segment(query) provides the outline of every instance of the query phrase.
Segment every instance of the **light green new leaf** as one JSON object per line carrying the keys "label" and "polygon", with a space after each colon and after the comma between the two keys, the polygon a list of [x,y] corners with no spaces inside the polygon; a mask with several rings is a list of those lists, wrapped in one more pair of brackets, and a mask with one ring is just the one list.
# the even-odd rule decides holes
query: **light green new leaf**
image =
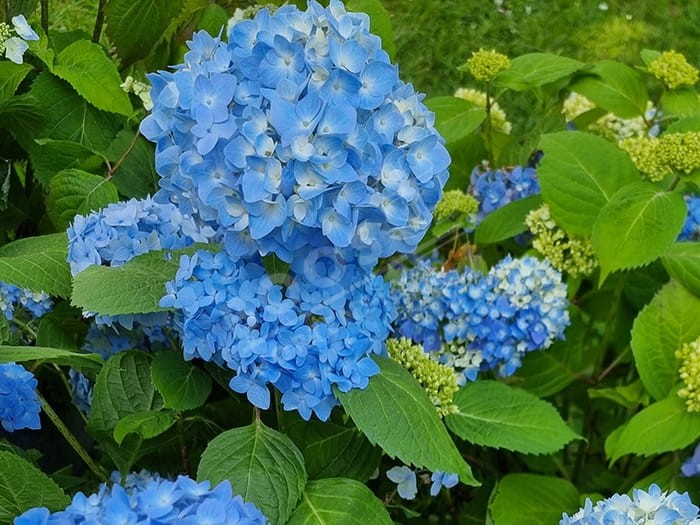
{"label": "light green new leaf", "polygon": [[590,235],[595,221],[600,211],[621,187],[639,180],[639,173],[627,154],[613,144],[602,138],[587,133],[568,131],[542,135],[539,147],[545,152],[537,171],[544,202],[548,204],[552,215],[557,224],[570,233],[582,235]]}
{"label": "light green new leaf", "polygon": [[615,270],[635,268],[646,264],[656,259],[675,241],[683,226],[686,214],[686,206],[681,194],[663,191],[651,183],[639,182],[620,189],[601,210],[593,227],[592,243],[601,267],[600,283],[604,281],[607,275]]}
{"label": "light green new leaf", "polygon": [[408,371],[389,358],[374,356],[381,369],[381,373],[371,378],[368,387],[364,389],[352,389],[346,393],[335,390],[339,400],[356,425],[372,443],[378,444],[390,456],[397,457],[406,464],[412,464],[419,468],[425,468],[431,471],[440,470],[459,474],[460,481],[468,485],[478,485],[468,465],[460,454],[424,390]]}
{"label": "light green new leaf", "polygon": [[661,260],[669,275],[678,281],[696,296],[700,297],[700,243],[696,242],[678,242],[671,245],[661,256]]}
{"label": "light green new leaf", "polygon": [[49,190],[46,200],[47,213],[56,228],[63,230],[67,228],[77,214],[86,215],[93,211],[97,211],[111,203],[117,202],[119,198],[117,190],[113,183],[105,177],[89,173],[76,169],[67,169],[56,174],[49,182]]}
{"label": "light green new leaf", "polygon": [[436,117],[435,126],[448,144],[453,143],[466,137],[476,130],[486,118],[486,113],[484,109],[472,103],[460,98],[451,96],[441,96],[428,99],[425,102],[426,106],[435,113]]}
{"label": "light green new leaf", "polygon": [[165,351],[154,356],[151,366],[151,374],[154,385],[163,397],[165,407],[180,411],[197,408],[205,403],[212,389],[212,381],[211,376],[190,362],[184,360],[181,353],[173,351]]}
{"label": "light green new leaf", "polygon": [[631,347],[639,376],[650,395],[657,400],[666,398],[671,392],[672,387],[678,380],[678,366],[675,353],[683,344],[694,340],[700,336],[700,299],[688,291],[676,281],[672,280],[658,292],[650,303],[637,315],[632,328]]}
{"label": "light green new leaf", "polygon": [[297,505],[306,484],[307,477],[302,454],[288,436],[266,426],[257,419],[252,425],[224,431],[210,442],[201,457],[197,475],[198,481],[209,480],[214,486],[224,480],[230,481],[236,494],[257,505],[271,522],[282,524],[286,523]]}
{"label": "light green new leaf", "polygon": [[30,508],[46,506],[52,513],[63,509],[70,503],[70,499],[56,483],[38,468],[19,456],[7,451],[0,451],[0,523],[9,523],[15,518]]}
{"label": "light green new leaf", "polygon": [[681,449],[697,441],[700,436],[700,413],[691,413],[687,411],[685,401],[674,394],[671,396],[648,406],[633,416],[624,426],[620,434],[615,436],[613,446],[608,447],[607,442],[605,448],[611,462],[615,461],[622,456],[629,454],[648,456]]}
{"label": "light green new leaf", "polygon": [[153,410],[133,413],[121,418],[116,425],[113,432],[113,437],[117,444],[121,445],[127,435],[132,433],[137,434],[143,439],[147,439],[158,436],[168,430],[176,421],[174,414],[169,411]]}
{"label": "light green new leaf", "polygon": [[342,478],[330,478],[310,482],[304,491],[301,504],[294,512],[286,525],[392,525],[393,523],[385,506],[365,485],[355,480]]}
{"label": "light green new leaf", "polygon": [[449,429],[464,440],[474,444],[496,448],[502,448],[527,454],[549,454],[560,450],[565,444],[579,437],[568,427],[554,407],[549,403],[525,391],[496,381],[481,380],[459,389],[453,401],[459,409],[458,413],[446,415],[445,422]]}
{"label": "light green new leaf", "polygon": [[36,346],[18,346],[2,345],[0,348],[0,363],[15,362],[25,362],[39,360],[72,367],[82,371],[89,370],[97,372],[101,369],[104,363],[102,357],[98,354],[88,354],[55,348]]}
{"label": "light green new leaf", "polygon": [[547,53],[532,53],[519,56],[512,60],[510,68],[502,71],[494,78],[493,83],[497,88],[509,88],[517,91],[521,91],[548,84],[564,78],[574,73],[586,65],[582,62],[569,58]]}
{"label": "light green new leaf", "polygon": [[509,474],[502,478],[494,488],[488,508],[488,515],[487,522],[496,525],[521,525],[525,522],[529,525],[550,525],[559,521],[564,511],[572,515],[579,507],[579,493],[575,486],[563,479],[547,476],[531,474]]}
{"label": "light green new leaf", "polygon": [[519,199],[499,208],[488,215],[484,219],[476,228],[474,240],[478,244],[488,244],[500,242],[527,231],[527,227],[524,221],[528,213],[541,205],[542,199],[540,195],[533,195],[523,199]]}
{"label": "light green new leaf", "polygon": [[584,76],[571,85],[571,89],[593,101],[598,106],[622,118],[634,118],[645,114],[648,101],[648,93],[638,73],[633,69],[617,61],[604,60],[596,63],[590,71],[591,75]]}
{"label": "light green new leaf", "polygon": [[152,251],[134,258],[122,266],[114,268],[103,266],[91,266],[75,276],[73,284],[72,304],[85,310],[101,314],[112,315],[155,312],[167,310],[159,306],[159,301],[165,294],[165,283],[173,279],[179,267],[179,258],[169,251]]}
{"label": "light green new leaf", "polygon": [[128,96],[120,86],[122,81],[116,66],[105,53],[101,46],[86,40],[78,40],[61,51],[57,56],[51,70],[55,75],[69,83],[83,98],[98,109],[127,116],[131,115],[133,111]]}

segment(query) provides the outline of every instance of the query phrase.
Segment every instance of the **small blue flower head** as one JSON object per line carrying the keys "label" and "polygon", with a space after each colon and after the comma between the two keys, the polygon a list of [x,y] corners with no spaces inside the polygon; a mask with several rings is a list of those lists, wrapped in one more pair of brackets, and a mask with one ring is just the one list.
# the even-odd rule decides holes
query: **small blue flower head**
{"label": "small blue flower head", "polygon": [[31,429],[36,430],[40,428],[40,418],[41,404],[36,390],[38,383],[33,374],[17,363],[5,363],[0,365],[0,423],[5,430],[9,432],[20,429]]}
{"label": "small blue flower head", "polygon": [[295,252],[308,246],[352,249],[363,267],[371,268],[379,258],[413,251],[428,228],[448,174],[449,155],[434,125],[434,115],[422,102],[423,96],[398,78],[397,68],[390,63],[378,37],[370,33],[368,16],[347,12],[340,0],[332,0],[327,8],[312,0],[304,12],[289,4],[271,13],[267,8],[231,27],[226,40],[200,32],[193,36],[183,62],[173,71],[150,74],[154,111],[141,123],[141,132],[156,145],[156,169],[161,176],[157,202],[170,202],[227,237],[238,239],[226,245],[233,256],[274,253],[288,263],[298,257]]}
{"label": "small blue flower head", "polygon": [[34,292],[28,289],[24,289],[11,284],[0,281],[0,310],[8,321],[13,320],[15,315],[15,308],[19,307],[28,313],[31,318],[39,318],[53,309],[53,302],[48,294],[41,292]]}
{"label": "small blue flower head", "polygon": [[386,472],[387,477],[393,482],[397,484],[397,490],[400,497],[407,500],[411,500],[414,499],[417,493],[417,480],[415,471],[406,466],[395,466]]}
{"label": "small blue flower head", "polygon": [[211,490],[209,482],[198,483],[187,476],[180,476],[174,481],[143,471],[137,474],[129,474],[123,486],[118,483],[119,476],[112,476],[113,485],[101,484],[97,493],[87,496],[80,492],[75,495],[70,505],[64,510],[51,514],[46,508],[35,508],[29,510],[14,520],[15,525],[38,525],[85,523],[113,523],[128,524],[147,523],[191,525],[217,525],[225,523],[244,525],[268,525],[268,521],[258,508],[233,493],[229,481],[224,481]]}
{"label": "small blue flower head", "polygon": [[589,498],[583,507],[571,517],[564,512],[559,525],[598,525],[617,524],[630,525],[650,523],[665,525],[689,525],[697,523],[699,508],[692,503],[687,493],[680,494],[675,491],[670,493],[662,492],[658,485],[652,484],[647,491],[639,489],[634,489],[632,498],[626,495],[615,494],[609,498],[593,504]]}
{"label": "small blue flower head", "polygon": [[686,195],[685,199],[687,207],[687,213],[685,222],[682,230],[678,238],[679,241],[696,241],[700,240],[700,197],[693,195]]}
{"label": "small blue flower head", "polygon": [[700,442],[696,447],[693,455],[686,460],[681,467],[681,472],[684,477],[692,477],[697,476],[700,472]]}
{"label": "small blue flower head", "polygon": [[474,168],[471,174],[469,191],[479,203],[476,222],[480,223],[488,214],[511,202],[540,193],[539,185],[535,168],[530,166],[523,167],[519,166],[496,169],[491,169],[487,164],[483,163]]}
{"label": "small blue flower head", "polygon": [[432,482],[430,490],[430,495],[435,496],[439,493],[442,487],[451,488],[457,485],[459,481],[459,476],[455,473],[447,473],[437,470],[431,475],[431,480]]}

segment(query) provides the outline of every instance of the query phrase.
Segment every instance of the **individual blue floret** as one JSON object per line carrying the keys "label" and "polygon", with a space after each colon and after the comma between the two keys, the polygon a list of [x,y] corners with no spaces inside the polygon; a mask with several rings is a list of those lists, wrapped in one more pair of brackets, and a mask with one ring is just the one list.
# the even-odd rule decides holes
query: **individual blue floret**
{"label": "individual blue floret", "polygon": [[0,423],[6,431],[11,432],[20,429],[39,429],[41,425],[40,420],[41,403],[37,391],[38,382],[32,373],[28,371],[21,365],[12,362],[0,364]]}
{"label": "individual blue floret", "polygon": [[397,491],[400,497],[407,500],[411,500],[414,499],[417,493],[417,478],[414,470],[407,466],[394,466],[386,472],[387,477],[393,482],[397,484]]}

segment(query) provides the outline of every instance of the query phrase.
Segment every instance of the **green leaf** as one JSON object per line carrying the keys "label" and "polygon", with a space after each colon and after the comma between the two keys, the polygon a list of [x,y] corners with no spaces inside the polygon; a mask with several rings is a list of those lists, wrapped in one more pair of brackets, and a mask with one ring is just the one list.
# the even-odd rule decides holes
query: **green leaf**
{"label": "green leaf", "polygon": [[24,459],[10,452],[0,450],[0,522],[9,523],[16,517],[33,507],[46,507],[53,512],[62,510],[70,503],[70,499],[57,484],[39,469]]}
{"label": "green leaf", "polygon": [[71,278],[70,269],[66,261],[67,255],[67,239],[65,233],[30,237],[11,243],[0,248],[0,280],[35,291],[42,291],[49,294],[68,298],[71,291]]}
{"label": "green leaf", "polygon": [[33,68],[27,64],[17,64],[7,61],[0,61],[0,103],[4,102],[12,97],[20,84]]}
{"label": "green leaf", "polygon": [[64,140],[56,140],[48,139],[39,139],[35,141],[40,147],[32,149],[32,165],[36,177],[44,186],[48,186],[49,182],[57,173],[70,168],[75,168],[83,170],[90,170],[101,171],[104,160],[90,149],[78,143]]}
{"label": "green leaf", "polygon": [[439,470],[457,473],[463,483],[475,486],[479,484],[472,475],[471,469],[461,456],[424,390],[408,371],[389,358],[376,356],[375,360],[381,368],[381,373],[371,378],[368,388],[362,389],[352,389],[346,393],[335,391],[342,405],[355,424],[371,442],[377,444],[392,457],[397,457],[405,463],[432,471]]}
{"label": "green leaf", "polygon": [[700,243],[694,242],[678,242],[671,245],[663,254],[661,258],[663,264],[670,276],[678,281],[696,296],[700,297]]}
{"label": "green leaf", "polygon": [[567,443],[579,437],[566,424],[552,405],[523,390],[490,380],[481,380],[464,387],[457,392],[453,401],[460,411],[445,416],[445,422],[450,430],[464,440],[474,444],[496,448],[502,448],[527,454],[548,454],[558,451]]}
{"label": "green leaf", "polygon": [[85,310],[101,314],[112,315],[166,311],[158,305],[160,300],[165,294],[165,283],[173,279],[179,267],[179,257],[169,255],[174,252],[160,250],[151,252],[135,257],[121,267],[91,266],[76,275],[73,282],[72,304]]}
{"label": "green leaf", "polygon": [[697,114],[700,110],[700,103],[697,92],[692,88],[678,88],[680,89],[667,90],[662,93],[661,100],[661,105],[664,115],[676,115],[680,117],[688,117]]}
{"label": "green leaf", "polygon": [[111,439],[115,428],[121,419],[132,414],[160,409],[163,405],[162,398],[155,388],[151,381],[150,366],[150,356],[137,350],[117,353],[107,361],[97,377],[93,393],[93,399],[87,427],[90,432],[97,437],[103,439],[107,437]]}
{"label": "green leaf", "polygon": [[272,523],[286,523],[301,497],[307,478],[302,455],[289,437],[266,426],[257,419],[253,424],[223,432],[210,442],[201,457],[197,475],[198,481],[209,480],[215,485],[226,479],[230,481],[236,494],[257,505]]}
{"label": "green leaf", "polygon": [[606,447],[610,462],[614,462],[619,458],[628,454],[648,456],[681,449],[697,441],[700,436],[700,413],[688,413],[684,400],[673,394],[668,398],[657,402],[645,408],[633,416],[624,426],[619,436],[615,438],[614,447]]}
{"label": "green leaf", "polygon": [[428,108],[435,113],[436,117],[435,126],[448,144],[458,141],[468,136],[479,127],[486,117],[486,113],[484,109],[472,103],[460,98],[451,96],[443,96],[426,99],[425,103]]}
{"label": "green leaf", "polygon": [[602,209],[594,225],[592,235],[592,243],[601,267],[600,282],[603,282],[608,274],[616,270],[638,267],[649,263],[658,257],[675,241],[683,226],[686,214],[686,207],[682,194],[663,191],[651,183],[639,182],[625,187],[618,191]]}
{"label": "green leaf", "polygon": [[185,361],[179,352],[167,351],[158,354],[154,357],[151,366],[151,376],[155,386],[163,397],[165,407],[180,411],[198,408],[204,404],[212,390],[212,381],[210,376],[191,362]]}
{"label": "green leaf", "polygon": [[589,388],[587,392],[590,399],[605,399],[611,401],[628,409],[633,410],[641,404],[649,403],[649,397],[645,390],[642,382],[638,380],[628,385],[621,385],[610,388]]}
{"label": "green leaf", "polygon": [[147,56],[158,41],[162,38],[172,19],[176,18],[182,7],[182,0],[110,0],[107,4],[105,11],[106,32],[110,40],[115,46],[123,64],[128,65],[139,59]]}
{"label": "green leaf", "polygon": [[519,56],[512,60],[510,68],[502,71],[492,80],[495,87],[502,88],[509,88],[517,91],[521,91],[548,84],[564,78],[583,68],[585,64],[574,59],[546,53],[532,53]]}
{"label": "green leaf", "polygon": [[60,230],[65,230],[77,214],[86,215],[93,211],[97,211],[120,199],[116,188],[110,180],[102,176],[92,174],[76,169],[67,169],[56,174],[49,182],[49,190],[46,200],[47,213],[56,228]]}
{"label": "green leaf", "polygon": [[117,444],[121,445],[127,435],[133,433],[138,434],[141,438],[146,439],[158,436],[166,431],[176,422],[176,418],[172,412],[168,411],[154,410],[156,411],[146,411],[130,414],[120,419],[116,425],[113,432],[113,437]]}
{"label": "green leaf", "polygon": [[37,334],[36,345],[67,350],[76,350],[80,349],[88,328],[79,310],[71,307],[66,301],[62,301],[55,305],[54,309],[41,317]]}
{"label": "green leaf", "polygon": [[547,476],[528,474],[509,474],[502,478],[494,489],[488,509],[488,522],[497,525],[523,525],[525,516],[528,525],[550,525],[559,521],[564,511],[571,515],[579,509],[579,493],[575,486],[563,479]]}
{"label": "green leaf", "polygon": [[396,53],[393,30],[389,13],[380,0],[349,0],[346,4],[347,11],[364,12],[370,17],[370,31],[381,38],[382,43],[382,47],[387,53],[392,61],[395,59]]}
{"label": "green leaf", "polygon": [[571,89],[593,101],[598,106],[622,118],[634,118],[645,114],[647,109],[648,95],[645,86],[637,72],[633,69],[617,61],[604,60],[596,63],[589,72],[593,74],[583,76],[571,85]]}
{"label": "green leaf", "polygon": [[636,368],[645,387],[652,397],[658,400],[665,398],[670,394],[673,386],[679,379],[677,372],[678,368],[675,353],[683,344],[694,340],[700,336],[700,299],[689,292],[677,282],[672,280],[659,291],[651,302],[637,315],[632,328],[630,344],[633,352]]}
{"label": "green leaf", "polygon": [[112,162],[112,166],[116,168],[111,179],[120,194],[128,198],[142,198],[149,194],[156,193],[158,177],[155,171],[154,148],[153,144],[148,141],[134,131],[130,130],[121,130],[104,155]]}
{"label": "green leaf", "polygon": [[549,205],[552,216],[558,225],[570,233],[582,235],[591,235],[594,222],[600,211],[621,187],[639,180],[639,173],[627,154],[613,144],[600,137],[586,133],[567,131],[543,135],[539,147],[545,152],[538,169],[538,176],[544,201]]}
{"label": "green leaf", "polygon": [[505,205],[486,216],[482,222],[477,226],[474,239],[477,244],[490,244],[500,242],[527,231],[527,227],[524,222],[528,213],[541,205],[542,199],[540,195],[532,195],[532,196],[514,201]]}
{"label": "green leaf", "polygon": [[38,360],[72,367],[84,371],[88,370],[96,372],[102,368],[104,362],[101,356],[97,354],[87,354],[63,349],[35,346],[18,346],[2,345],[0,348],[0,362],[4,363],[9,362],[26,362]]}
{"label": "green leaf", "polygon": [[392,525],[393,523],[383,503],[363,484],[351,479],[337,478],[332,478],[309,482],[304,492],[301,503],[292,515],[286,525]]}
{"label": "green leaf", "polygon": [[51,70],[55,75],[69,83],[83,98],[98,109],[127,116],[131,115],[133,111],[127,94],[120,86],[122,81],[116,66],[108,57],[101,46],[86,40],[77,40],[61,51],[56,58]]}
{"label": "green leaf", "polygon": [[221,33],[225,33],[226,25],[231,16],[224,8],[219,5],[209,3],[202,11],[198,24],[198,29],[207,31],[211,35],[217,35]]}
{"label": "green leaf", "polygon": [[281,259],[274,253],[269,253],[263,257],[263,265],[268,275],[274,284],[285,285],[289,278],[290,263],[286,262]]}

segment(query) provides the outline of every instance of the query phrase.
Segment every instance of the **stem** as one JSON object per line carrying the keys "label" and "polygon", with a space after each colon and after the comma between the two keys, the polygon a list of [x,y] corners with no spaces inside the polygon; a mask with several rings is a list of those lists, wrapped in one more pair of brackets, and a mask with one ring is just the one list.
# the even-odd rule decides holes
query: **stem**
{"label": "stem", "polygon": [[101,35],[104,19],[104,9],[106,4],[105,0],[99,0],[97,11],[96,15],[95,24],[92,37],[92,42],[98,43]]}
{"label": "stem", "polygon": [[594,379],[594,382],[597,383],[601,382],[622,360],[629,351],[631,347],[626,346],[620,354],[600,373],[598,377]]}
{"label": "stem", "polygon": [[26,323],[16,318],[11,321],[18,326],[21,330],[30,336],[33,341],[36,341],[37,337],[36,331],[31,327],[29,323]]}
{"label": "stem", "polygon": [[177,417],[177,428],[178,436],[180,447],[180,453],[183,466],[183,471],[186,475],[190,476],[190,465],[189,461],[187,448],[185,440],[184,431],[184,417],[182,412],[178,412]]}
{"label": "stem", "polygon": [[106,471],[98,464],[93,460],[74,435],[69,430],[44,397],[37,390],[37,394],[42,404],[42,407],[45,413],[70,445],[73,449],[81,458],[94,474],[102,481],[108,481],[109,477]]}
{"label": "stem", "polygon": [[118,169],[125,159],[130,153],[134,148],[139,137],[138,131],[134,136],[131,142],[127,148],[121,156],[112,167],[109,167],[108,178],[111,178]]}
{"label": "stem", "polygon": [[493,130],[491,116],[491,108],[492,104],[491,95],[491,86],[490,82],[486,82],[486,105],[485,109],[486,113],[485,128],[486,140],[485,138],[487,153],[488,151],[489,162],[492,169],[496,167],[494,166],[493,141]]}
{"label": "stem", "polygon": [[680,176],[676,173],[674,173],[672,181],[669,187],[669,191],[673,191],[676,187],[680,181]]}
{"label": "stem", "polygon": [[44,31],[48,36],[49,28],[49,4],[48,0],[40,0],[41,16],[41,26]]}

